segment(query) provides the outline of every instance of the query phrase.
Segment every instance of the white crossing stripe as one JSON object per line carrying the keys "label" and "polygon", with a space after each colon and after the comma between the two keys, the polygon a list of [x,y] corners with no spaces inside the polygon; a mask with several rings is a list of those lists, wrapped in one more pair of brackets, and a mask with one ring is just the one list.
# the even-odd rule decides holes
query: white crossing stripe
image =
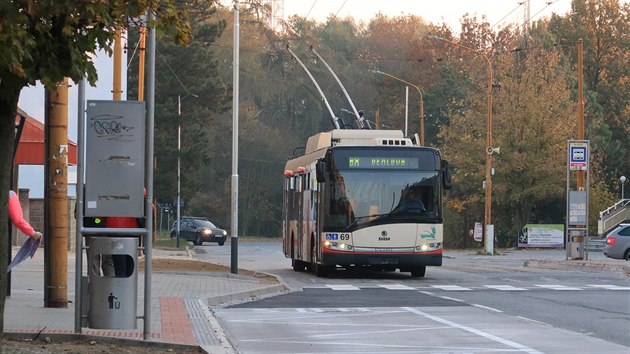
{"label": "white crossing stripe", "polygon": [[418,290],[415,288],[411,287],[401,284],[383,284],[378,286],[385,288],[389,290]]}
{"label": "white crossing stripe", "polygon": [[555,284],[548,285],[544,284],[546,285],[535,285],[535,286],[548,289],[557,290],[583,290],[583,289],[575,287],[570,287],[562,285],[553,285]]}
{"label": "white crossing stripe", "polygon": [[463,287],[456,285],[430,285],[431,287],[436,288],[443,290],[454,291],[469,291],[473,289]]}
{"label": "white crossing stripe", "polygon": [[360,288],[352,285],[327,285],[325,286],[333,290],[360,290]]}
{"label": "white crossing stripe", "polygon": [[625,287],[614,285],[610,285],[604,284],[606,285],[588,285],[586,286],[592,287],[605,289],[610,290],[630,290],[630,287]]}
{"label": "white crossing stripe", "polygon": [[522,291],[527,290],[527,289],[519,287],[515,287],[510,285],[484,285],[484,287],[485,287],[497,290],[506,291]]}

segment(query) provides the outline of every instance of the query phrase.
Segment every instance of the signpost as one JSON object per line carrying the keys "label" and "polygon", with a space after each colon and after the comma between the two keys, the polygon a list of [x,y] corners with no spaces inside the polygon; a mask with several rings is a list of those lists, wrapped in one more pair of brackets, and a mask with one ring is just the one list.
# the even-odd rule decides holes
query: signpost
{"label": "signpost", "polygon": [[[567,149],[566,204],[566,259],[588,259],[588,253],[585,246],[588,242],[588,209],[590,176],[589,172],[589,141],[585,140],[569,140]],[[578,185],[578,190],[571,190],[571,176],[570,171],[576,171],[576,175],[584,171],[587,177],[586,184],[583,188]]]}

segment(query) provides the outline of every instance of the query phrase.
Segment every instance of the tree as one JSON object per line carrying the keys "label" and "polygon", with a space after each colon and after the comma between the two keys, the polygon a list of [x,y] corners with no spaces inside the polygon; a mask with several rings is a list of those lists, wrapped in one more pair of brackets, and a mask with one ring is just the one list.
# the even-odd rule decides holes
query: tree
{"label": "tree", "polygon": [[[586,138],[593,141],[594,156],[598,156],[597,163],[601,163],[601,168],[597,169],[603,178],[612,186],[622,173],[630,170],[630,161],[626,147],[630,142],[629,135],[630,104],[630,87],[628,63],[630,59],[630,3],[616,0],[572,0],[572,12],[566,17],[554,16],[549,23],[549,30],[555,37],[557,43],[572,44],[581,38],[584,44],[584,73]],[[576,66],[577,57],[575,46],[567,46],[563,48]]]}
{"label": "tree", "polygon": [[[41,0],[36,2],[27,0],[0,1],[0,87],[0,237],[0,296],[0,311],[4,314],[7,258],[7,203],[14,139],[14,123],[19,95],[22,88],[40,82],[50,88],[67,76],[77,82],[85,77],[93,85],[98,77],[90,57],[101,48],[109,52],[116,28],[125,27],[129,21],[142,15],[148,10],[155,11],[165,31],[184,44],[187,40],[191,28],[185,21],[187,10],[177,8],[176,0],[114,0],[94,2],[75,0]],[[211,4],[213,0],[196,0],[195,5]],[[0,336],[4,329],[3,316],[0,320]]]}

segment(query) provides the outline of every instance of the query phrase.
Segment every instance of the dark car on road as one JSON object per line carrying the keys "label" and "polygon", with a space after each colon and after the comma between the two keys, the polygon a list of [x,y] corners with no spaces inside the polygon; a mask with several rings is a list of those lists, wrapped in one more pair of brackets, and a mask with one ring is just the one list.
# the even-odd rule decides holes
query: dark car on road
{"label": "dark car on road", "polygon": [[[205,242],[217,242],[220,246],[224,245],[227,238],[227,231],[217,227],[207,219],[202,217],[181,217],[180,235],[180,239],[182,239],[193,242],[194,245],[201,245]],[[170,232],[171,238],[175,238],[177,233],[177,222],[175,222]]]}
{"label": "dark car on road", "polygon": [[611,232],[610,232],[606,238],[606,243],[603,250],[604,255],[610,258],[630,260],[630,224],[621,224]]}

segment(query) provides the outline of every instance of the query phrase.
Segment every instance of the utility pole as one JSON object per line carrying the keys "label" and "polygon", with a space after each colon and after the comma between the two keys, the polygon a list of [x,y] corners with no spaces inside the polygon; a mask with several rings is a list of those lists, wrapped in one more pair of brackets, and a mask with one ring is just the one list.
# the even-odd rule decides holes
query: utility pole
{"label": "utility pole", "polygon": [[[578,140],[585,140],[584,125],[584,112],[583,89],[583,41],[581,37],[577,42],[578,56],[577,60],[578,80]],[[580,191],[584,190],[585,186],[585,171],[580,170],[577,174],[577,189]]]}
{"label": "utility pole", "polygon": [[114,44],[113,59],[114,70],[113,83],[113,100],[121,100],[122,92],[122,86],[121,82],[122,72],[122,29],[117,27],[115,34]]}
{"label": "utility pole", "polygon": [[46,139],[46,156],[45,217],[45,230],[44,241],[45,245],[44,294],[44,307],[67,308],[68,304],[67,289],[68,202],[67,193],[68,129],[68,79],[66,78],[55,87],[46,91],[46,121],[45,125]]}
{"label": "utility pole", "polygon": [[145,60],[146,36],[146,30],[147,32],[146,26],[142,23],[139,30],[140,34],[139,56],[138,81],[138,101],[144,101],[144,82]]}

